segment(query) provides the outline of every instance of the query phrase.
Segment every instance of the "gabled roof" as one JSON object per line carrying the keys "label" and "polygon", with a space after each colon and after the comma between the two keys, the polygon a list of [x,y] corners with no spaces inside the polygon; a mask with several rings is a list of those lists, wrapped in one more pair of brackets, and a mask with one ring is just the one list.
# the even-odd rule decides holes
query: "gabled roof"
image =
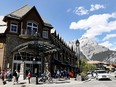
{"label": "gabled roof", "polygon": [[[32,7],[28,5],[26,5],[22,7],[15,11],[14,11],[4,17],[6,17],[8,17],[20,20],[21,19],[32,9],[35,8],[35,10],[36,10],[35,6]],[[41,17],[42,20],[44,24],[44,26],[52,27],[52,26],[49,22],[48,24],[48,20],[47,22],[44,18]],[[4,22],[6,19],[4,18]]]}
{"label": "gabled roof", "polygon": [[5,16],[9,17],[19,19],[21,18],[29,12],[29,11],[33,8],[28,5],[26,5],[21,8]]}

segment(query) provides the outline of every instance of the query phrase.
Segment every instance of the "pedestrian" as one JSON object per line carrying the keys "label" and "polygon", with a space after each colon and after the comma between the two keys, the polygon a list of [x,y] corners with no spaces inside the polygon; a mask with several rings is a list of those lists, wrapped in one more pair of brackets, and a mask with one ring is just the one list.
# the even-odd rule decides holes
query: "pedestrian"
{"label": "pedestrian", "polygon": [[3,69],[1,72],[1,77],[2,81],[4,81],[5,73]]}
{"label": "pedestrian", "polygon": [[53,84],[53,78],[52,80],[51,74],[49,70],[48,69],[46,73],[48,80],[49,84],[51,81]]}
{"label": "pedestrian", "polygon": [[64,75],[65,81],[67,78],[67,72],[68,71],[64,70]]}
{"label": "pedestrian", "polygon": [[60,76],[61,76],[60,70],[57,70],[56,75],[58,78],[58,80],[60,80]]}
{"label": "pedestrian", "polygon": [[17,73],[16,80],[17,84],[20,76],[20,72],[18,71],[15,72]]}
{"label": "pedestrian", "polygon": [[12,72],[10,68],[7,72],[7,79],[8,81],[12,81]]}
{"label": "pedestrian", "polygon": [[17,76],[16,69],[13,73],[13,85],[15,85],[15,83],[17,80]]}
{"label": "pedestrian", "polygon": [[3,83],[4,86],[6,83],[5,79],[4,81],[5,77],[5,71],[4,69],[1,73],[1,76]]}
{"label": "pedestrian", "polygon": [[31,75],[30,70],[28,73],[28,81],[30,85],[30,81]]}

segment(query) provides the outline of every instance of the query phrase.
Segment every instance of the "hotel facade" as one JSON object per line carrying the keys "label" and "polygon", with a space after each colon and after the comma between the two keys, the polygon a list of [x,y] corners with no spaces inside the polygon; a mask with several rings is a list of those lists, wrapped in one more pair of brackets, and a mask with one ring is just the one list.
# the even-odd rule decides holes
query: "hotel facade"
{"label": "hotel facade", "polygon": [[78,58],[76,55],[76,53],[73,48],[70,48],[53,28],[53,26],[42,18],[35,7],[35,6],[32,7],[28,5],[25,5],[17,10],[3,17],[2,24],[0,24],[0,29],[4,31],[0,32],[0,66],[1,70],[6,69],[12,69],[12,71],[16,70],[16,69],[24,74],[24,76],[27,76],[28,71],[31,71],[33,77],[37,73],[39,77],[42,73],[46,72],[47,68],[53,75],[55,71],[59,69],[60,70],[62,69],[68,71],[78,72],[78,69],[77,64]]}

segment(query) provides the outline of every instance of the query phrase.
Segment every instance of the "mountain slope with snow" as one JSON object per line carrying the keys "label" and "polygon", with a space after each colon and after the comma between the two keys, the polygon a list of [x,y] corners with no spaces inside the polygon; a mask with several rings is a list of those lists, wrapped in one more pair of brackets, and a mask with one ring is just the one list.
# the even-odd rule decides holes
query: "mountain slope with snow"
{"label": "mountain slope with snow", "polygon": [[94,41],[88,38],[82,38],[78,41],[80,41],[80,47],[84,55],[86,55],[87,59],[91,59],[93,55],[101,52],[108,51],[108,48],[105,47],[100,45]]}
{"label": "mountain slope with snow", "polygon": [[108,62],[112,63],[116,63],[116,51],[112,51],[105,47],[100,45],[94,41],[88,38],[82,38],[78,41],[80,42],[80,47],[79,48],[77,47],[76,46],[75,42],[76,44],[76,40],[71,41],[67,43],[71,48],[72,46],[75,51],[76,52],[78,53],[76,54],[82,53],[79,55],[84,55],[85,56],[87,60],[95,60],[107,62],[110,63]]}
{"label": "mountain slope with snow", "polygon": [[[82,38],[79,40],[80,44],[80,48],[81,52],[85,55],[88,60],[90,60],[93,56],[94,55],[98,53],[108,51],[109,49],[103,46],[99,45],[97,45],[99,44],[94,41],[86,37],[84,38]],[[73,46],[73,47],[76,52],[76,45],[75,44],[76,40],[74,40],[69,42],[68,41],[69,46]]]}

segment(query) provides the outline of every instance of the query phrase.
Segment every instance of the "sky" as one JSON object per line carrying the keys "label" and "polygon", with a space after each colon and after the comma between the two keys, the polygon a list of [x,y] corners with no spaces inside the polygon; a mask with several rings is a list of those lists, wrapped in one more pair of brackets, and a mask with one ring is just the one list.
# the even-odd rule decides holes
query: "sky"
{"label": "sky", "polygon": [[35,6],[39,14],[49,22],[59,34],[59,36],[63,38],[63,40],[67,42],[75,39],[79,39],[85,37],[92,39],[101,45],[102,45],[112,50],[114,50],[116,51],[116,16],[116,0],[4,0],[0,1],[0,16],[4,16],[22,7],[27,4],[31,6]]}

